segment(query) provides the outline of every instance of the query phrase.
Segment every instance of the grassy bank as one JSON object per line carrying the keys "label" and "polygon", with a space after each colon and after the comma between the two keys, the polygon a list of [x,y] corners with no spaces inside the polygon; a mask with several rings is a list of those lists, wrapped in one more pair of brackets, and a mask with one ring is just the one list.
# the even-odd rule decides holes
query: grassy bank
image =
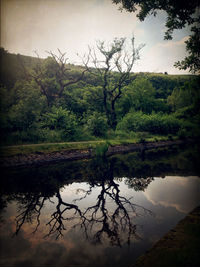
{"label": "grassy bank", "polygon": [[154,247],[140,257],[132,267],[160,267],[177,266],[175,267],[199,266],[200,262],[199,255],[199,250],[200,228],[200,207],[198,207],[194,210],[181,221],[177,225],[174,229],[173,229],[154,245]]}
{"label": "grassy bank", "polygon": [[[111,146],[129,144],[133,144],[143,142],[165,141],[170,139],[169,138],[168,136],[157,136],[153,135],[155,136],[151,136],[144,138],[138,137],[138,138],[122,140],[107,140],[87,141],[75,142],[53,143],[29,144],[18,145],[8,146],[1,146],[0,153],[0,157],[6,157],[20,155],[26,155],[36,153],[47,153],[64,151],[69,150],[75,150],[94,149],[99,145],[108,143]],[[175,137],[173,137],[173,140],[178,139]]]}

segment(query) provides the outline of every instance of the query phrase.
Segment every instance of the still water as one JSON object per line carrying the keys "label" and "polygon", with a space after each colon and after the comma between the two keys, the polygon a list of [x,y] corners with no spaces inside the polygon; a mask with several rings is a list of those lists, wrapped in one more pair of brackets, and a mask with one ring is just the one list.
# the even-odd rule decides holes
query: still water
{"label": "still water", "polygon": [[4,176],[1,182],[1,231],[0,235],[1,253],[0,266],[65,266],[70,267],[83,266],[130,266],[142,254],[182,219],[189,212],[200,204],[200,185],[198,156],[190,150],[175,148],[148,151],[144,154],[136,153],[89,160],[63,163],[55,165],[14,170],[4,170]]}

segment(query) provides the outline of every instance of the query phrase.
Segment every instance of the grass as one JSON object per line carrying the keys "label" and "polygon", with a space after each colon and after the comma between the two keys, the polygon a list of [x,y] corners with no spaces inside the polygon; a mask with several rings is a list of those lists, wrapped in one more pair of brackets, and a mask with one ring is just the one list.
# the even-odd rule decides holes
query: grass
{"label": "grass", "polygon": [[[26,155],[36,153],[47,153],[63,151],[72,150],[78,150],[95,149],[100,145],[107,144],[108,142],[110,146],[121,145],[139,143],[142,141],[140,136],[136,138],[128,139],[101,140],[95,141],[68,142],[58,143],[52,143],[30,144],[19,145],[5,146],[1,146],[0,153],[0,157],[6,157],[20,155]],[[145,138],[146,143],[147,142],[160,141],[169,140],[169,136],[150,136]]]}

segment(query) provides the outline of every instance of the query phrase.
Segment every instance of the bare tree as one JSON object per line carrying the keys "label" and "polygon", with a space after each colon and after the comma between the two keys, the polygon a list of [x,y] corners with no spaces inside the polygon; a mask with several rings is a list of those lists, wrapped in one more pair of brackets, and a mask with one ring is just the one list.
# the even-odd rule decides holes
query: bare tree
{"label": "bare tree", "polygon": [[67,65],[68,58],[66,57],[66,53],[61,52],[58,48],[58,54],[56,54],[51,51],[47,51],[49,57],[46,59],[41,59],[35,50],[36,57],[37,55],[37,60],[35,64],[32,69],[28,69],[25,65],[21,57],[19,55],[18,59],[24,71],[27,80],[34,80],[40,90],[41,93],[45,96],[47,101],[47,105],[50,106],[54,100],[59,99],[63,96],[63,91],[71,85],[75,84],[82,80],[84,75],[88,68],[83,67],[79,67],[79,68],[75,75],[72,74],[72,69],[68,63]]}
{"label": "bare tree", "polygon": [[[130,82],[130,74],[134,65],[135,61],[139,59],[139,52],[144,45],[141,45],[135,49],[134,38],[133,36],[127,50],[126,47],[127,42],[126,38],[115,38],[111,43],[107,45],[104,41],[97,41],[97,51],[93,48],[89,47],[89,56],[83,57],[83,63],[85,67],[93,74],[100,77],[101,82],[101,86],[103,94],[103,103],[109,126],[115,129],[117,124],[117,120],[115,106],[117,101],[121,96],[123,88]],[[88,68],[88,61],[93,67]],[[96,53],[100,53],[99,57]]]}

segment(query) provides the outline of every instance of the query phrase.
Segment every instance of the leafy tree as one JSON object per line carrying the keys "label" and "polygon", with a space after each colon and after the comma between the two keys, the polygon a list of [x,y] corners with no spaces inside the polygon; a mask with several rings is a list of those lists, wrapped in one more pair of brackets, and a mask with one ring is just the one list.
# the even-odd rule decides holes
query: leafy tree
{"label": "leafy tree", "polygon": [[[107,46],[104,41],[99,41],[97,44],[97,49],[101,56],[98,58],[95,50],[90,49],[89,53],[89,57],[92,64],[93,64],[93,68],[88,68],[88,71],[94,75],[100,77],[100,85],[102,90],[103,98],[103,104],[109,126],[114,129],[116,128],[117,122],[116,107],[115,109],[116,102],[121,98],[123,88],[130,82],[130,73],[135,62],[139,57],[139,52],[142,47],[135,49],[134,44],[134,37],[132,37],[130,46],[131,48],[128,52],[125,48],[125,44],[126,38],[116,38]],[[88,61],[85,62],[83,58],[83,62],[86,67],[88,67]],[[112,72],[115,70],[116,72]]]}
{"label": "leafy tree", "polygon": [[60,99],[58,104],[64,108],[66,108],[74,113],[79,119],[83,118],[85,113],[93,112],[96,111],[102,113],[103,113],[104,109],[103,108],[103,100],[101,88],[98,85],[94,86],[88,84],[88,85],[81,82],[78,83],[70,86],[70,90],[66,89],[63,93],[63,97]]}
{"label": "leafy tree", "polygon": [[16,100],[13,104],[8,111],[7,116],[9,121],[12,126],[13,130],[26,130],[29,128],[33,127],[33,124],[39,119],[40,115],[44,112],[46,108],[45,101],[44,97],[40,94],[40,91],[35,89],[33,83],[31,83],[17,82],[14,88],[14,91],[16,95]]}
{"label": "leafy tree", "polygon": [[145,113],[150,113],[152,112],[155,101],[155,90],[152,85],[150,81],[147,78],[143,77],[138,77],[124,89],[124,94],[123,94],[119,104],[123,106],[123,108],[126,112],[133,108],[136,110],[141,110]]}
{"label": "leafy tree", "polygon": [[37,142],[38,140],[37,131],[38,125],[37,125],[40,120],[41,116],[47,109],[45,98],[41,95],[40,91],[35,88],[33,83],[29,83],[22,81],[18,81],[12,89],[0,88],[1,101],[0,112],[0,121],[1,141],[8,143],[13,142],[11,143],[28,142],[26,141]]}
{"label": "leafy tree", "polygon": [[184,84],[184,82],[188,79],[187,76],[177,76],[161,75],[155,74],[157,75],[149,75],[147,76],[149,81],[151,82],[156,91],[156,93],[155,97],[158,98],[167,99],[167,97],[171,94],[173,90],[176,86],[180,86]]}
{"label": "leafy tree", "polygon": [[104,112],[103,103],[103,94],[101,88],[101,86],[86,86],[84,87],[83,98],[83,103],[87,104],[87,111],[96,111],[100,113],[102,113]]}
{"label": "leafy tree", "polygon": [[190,36],[190,39],[186,42],[187,46],[186,49],[189,53],[189,56],[182,61],[175,64],[175,66],[181,69],[185,69],[189,68],[189,70],[195,72],[199,71],[200,62],[199,59],[200,53],[199,46],[200,48],[200,43],[199,24],[200,18],[198,13],[198,9],[200,6],[199,0],[184,1],[180,0],[166,0],[168,1],[159,0],[111,0],[116,4],[121,4],[121,9],[124,9],[130,12],[135,12],[139,9],[138,18],[142,21],[150,14],[156,15],[158,10],[164,10],[167,14],[167,19],[165,25],[167,29],[164,38],[167,39],[172,39],[172,34],[175,29],[181,29],[188,25],[192,26],[191,30],[194,34]]}
{"label": "leafy tree", "polygon": [[185,59],[181,61],[176,62],[175,65],[177,68],[182,69],[189,69],[190,72],[198,73],[200,69],[200,48],[199,50],[200,44],[200,28],[199,28],[195,26],[191,28],[191,30],[193,34],[191,34],[189,39],[185,42],[186,44],[186,49],[189,55],[185,57]]}
{"label": "leafy tree", "polygon": [[169,105],[171,105],[173,111],[178,111],[176,110],[181,109],[190,106],[194,108],[192,109],[196,109],[196,114],[198,107],[199,109],[200,94],[199,83],[199,79],[198,77],[194,80],[189,82],[185,82],[183,86],[177,87],[174,88],[172,93],[168,98],[167,100]]}

